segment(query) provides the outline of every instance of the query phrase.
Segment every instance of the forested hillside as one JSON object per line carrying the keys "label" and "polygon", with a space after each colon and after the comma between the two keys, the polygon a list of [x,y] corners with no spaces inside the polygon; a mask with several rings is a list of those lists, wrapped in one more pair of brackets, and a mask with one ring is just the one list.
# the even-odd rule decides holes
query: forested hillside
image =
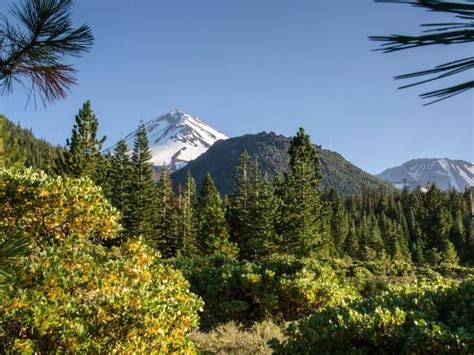
{"label": "forested hillside", "polygon": [[[172,181],[184,183],[188,169],[195,178],[198,186],[203,182],[207,173],[211,174],[219,191],[224,194],[232,193],[234,183],[235,166],[241,153],[246,150],[252,159],[257,159],[262,173],[272,179],[280,173],[286,173],[289,169],[289,157],[287,153],[290,145],[290,139],[279,134],[262,132],[257,134],[250,134],[217,142],[206,152],[190,163],[184,168],[172,174]],[[356,194],[368,189],[373,190],[382,187],[390,190],[394,190],[391,185],[369,174],[347,161],[338,153],[316,146],[317,153],[320,159],[320,169],[323,177],[321,185],[322,189],[333,188],[343,195]]]}
{"label": "forested hillside", "polygon": [[15,124],[2,115],[5,132],[5,148],[9,153],[10,159],[15,161],[20,162],[26,166],[45,170],[49,170],[51,165],[61,152],[62,148],[58,146],[55,146],[45,140],[41,139],[35,137],[31,129],[22,128],[19,124]]}

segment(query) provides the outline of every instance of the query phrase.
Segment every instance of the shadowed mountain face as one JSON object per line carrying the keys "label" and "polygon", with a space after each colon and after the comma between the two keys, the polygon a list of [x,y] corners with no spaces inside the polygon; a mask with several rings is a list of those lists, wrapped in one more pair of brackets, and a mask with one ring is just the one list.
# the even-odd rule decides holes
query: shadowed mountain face
{"label": "shadowed mountain face", "polygon": [[454,188],[459,191],[463,191],[467,188],[474,185],[474,164],[461,160],[453,160],[446,158],[425,158],[423,159],[413,159],[397,167],[389,168],[377,176],[392,183],[396,188],[401,188],[406,184],[409,188],[413,188],[417,186],[425,186],[431,183],[434,183],[444,190]]}
{"label": "shadowed mountain face", "polygon": [[[211,174],[217,187],[221,193],[227,194],[232,193],[235,169],[239,157],[242,151],[246,150],[253,159],[257,158],[261,170],[271,179],[278,174],[287,172],[289,165],[288,149],[290,142],[289,138],[273,133],[262,132],[258,134],[249,134],[217,142],[195,160],[189,162],[186,167],[173,173],[172,178],[177,183],[184,183],[188,169],[195,178],[199,187],[207,173]],[[320,159],[320,166],[323,177],[322,185],[323,189],[332,188],[345,195],[359,193],[364,189],[373,189],[381,187],[392,188],[388,184],[365,172],[343,158],[340,154],[317,147],[318,155]]]}

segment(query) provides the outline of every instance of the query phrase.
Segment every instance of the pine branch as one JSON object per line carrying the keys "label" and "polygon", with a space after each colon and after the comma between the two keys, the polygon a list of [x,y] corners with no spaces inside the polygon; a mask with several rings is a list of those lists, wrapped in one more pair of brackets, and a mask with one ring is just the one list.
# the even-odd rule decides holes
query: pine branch
{"label": "pine branch", "polygon": [[[419,0],[415,1],[399,0],[383,0],[377,2],[410,4],[415,7],[421,7],[433,12],[441,12],[454,14],[456,18],[467,21],[465,22],[441,23],[422,24],[421,26],[430,28],[423,31],[421,35],[416,36],[408,35],[373,36],[369,37],[370,40],[384,42],[376,51],[381,51],[384,53],[390,53],[408,49],[434,45],[444,45],[469,43],[474,41],[474,1],[470,0],[465,0],[465,2],[447,2],[435,0]],[[439,65],[432,69],[424,70],[402,75],[396,76],[395,79],[406,79],[419,77],[432,76],[431,78],[399,87],[402,89],[411,87],[446,78],[450,76],[459,74],[474,68],[474,57],[470,57]],[[432,91],[420,95],[421,98],[434,98],[437,99],[424,105],[428,105],[454,96],[474,88],[473,82],[469,81],[446,88]]]}
{"label": "pine branch", "polygon": [[4,94],[10,93],[13,89],[13,83],[18,82],[33,93],[38,93],[43,103],[54,101],[65,97],[70,87],[75,84],[75,71],[72,66],[63,62],[66,56],[78,57],[84,52],[88,52],[93,42],[93,36],[88,26],[83,25],[74,30],[70,16],[71,0],[24,0],[19,4],[13,4],[9,12],[18,24],[13,24],[3,15],[0,20],[0,86]]}

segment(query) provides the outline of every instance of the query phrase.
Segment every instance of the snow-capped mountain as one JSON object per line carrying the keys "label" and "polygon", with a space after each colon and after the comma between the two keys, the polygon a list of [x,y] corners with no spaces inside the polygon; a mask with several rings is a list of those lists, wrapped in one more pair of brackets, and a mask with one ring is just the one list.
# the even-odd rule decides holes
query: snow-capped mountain
{"label": "snow-capped mountain", "polygon": [[[227,139],[228,137],[208,125],[200,119],[183,112],[177,109],[157,118],[151,120],[144,124],[147,131],[152,158],[151,162],[158,167],[165,165],[169,166],[171,171],[177,170],[183,167],[190,161],[196,158],[203,153],[213,144],[218,140]],[[133,147],[133,143],[136,132],[135,130],[124,138],[129,147]]]}
{"label": "snow-capped mountain", "polygon": [[422,159],[413,159],[397,167],[390,168],[377,175],[379,177],[390,182],[398,188],[402,188],[406,182],[408,187],[413,188],[419,185],[424,186],[433,182],[442,189],[449,189],[453,187],[459,191],[463,191],[467,187],[474,186],[474,164],[463,160],[453,160],[446,158],[426,158]]}

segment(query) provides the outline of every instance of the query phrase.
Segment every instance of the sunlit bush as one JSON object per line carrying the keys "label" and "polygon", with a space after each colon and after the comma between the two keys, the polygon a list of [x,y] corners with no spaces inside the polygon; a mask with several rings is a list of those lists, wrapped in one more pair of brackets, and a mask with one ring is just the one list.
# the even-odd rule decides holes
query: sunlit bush
{"label": "sunlit bush", "polygon": [[472,353],[474,349],[474,279],[470,278],[460,283],[446,279],[399,286],[388,286],[387,290],[380,294],[346,307],[329,307],[316,312],[311,316],[290,326],[288,332],[288,341],[273,345],[277,353],[285,354],[302,353],[368,353]]}
{"label": "sunlit bush", "polygon": [[[188,290],[189,284],[179,272],[161,263],[159,254],[145,246],[141,241],[131,239],[120,247],[106,248],[100,243],[106,239],[114,238],[120,230],[118,214],[104,198],[100,189],[89,180],[48,176],[42,172],[27,169],[23,170],[0,170],[0,227],[21,232],[31,244],[28,255],[22,256],[24,262],[17,262],[14,274],[9,279],[9,287],[0,300],[0,353],[172,353],[177,352],[194,353],[194,347],[187,334],[197,327],[198,319],[197,311],[202,308],[202,302]],[[12,239],[17,234],[8,234]]]}
{"label": "sunlit bush", "polygon": [[333,269],[324,263],[309,259],[299,259],[292,257],[282,257],[258,263],[239,261],[218,255],[207,257],[196,257],[191,259],[181,258],[173,261],[173,265],[180,269],[191,284],[191,290],[203,298],[205,306],[202,318],[202,323],[208,326],[233,320],[241,323],[247,323],[267,319],[278,321],[294,320],[310,314],[314,310],[328,305],[339,304],[354,297],[354,293],[352,289],[344,285]]}
{"label": "sunlit bush", "polygon": [[30,169],[0,169],[0,224],[14,226],[27,232],[34,241],[44,241],[50,239],[62,239],[71,235],[77,238],[92,238],[109,239],[115,237],[120,230],[119,214],[104,197],[101,189],[88,178],[51,177],[41,171]]}

